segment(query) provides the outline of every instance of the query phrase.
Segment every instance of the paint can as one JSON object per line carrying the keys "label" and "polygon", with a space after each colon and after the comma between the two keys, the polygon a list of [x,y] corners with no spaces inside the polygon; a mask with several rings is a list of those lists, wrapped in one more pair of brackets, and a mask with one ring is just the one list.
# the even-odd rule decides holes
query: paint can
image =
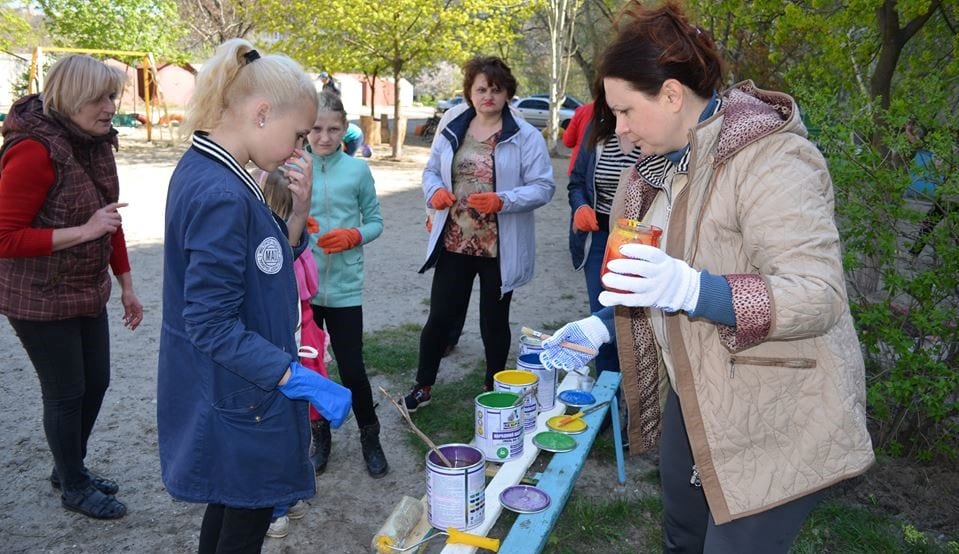
{"label": "paint can", "polygon": [[542,352],[544,349],[542,345],[542,340],[526,335],[522,335],[519,340],[518,358],[526,354]]}
{"label": "paint can", "polygon": [[537,405],[536,395],[537,383],[537,374],[527,371],[513,370],[505,370],[494,374],[494,390],[516,393],[521,396],[528,391],[533,392],[522,402],[524,429],[528,434],[536,429]]}
{"label": "paint can", "polygon": [[450,527],[460,530],[467,530],[475,528],[483,523],[485,512],[485,459],[483,453],[478,449],[466,444],[448,444],[437,447],[449,460],[454,467],[447,467],[435,452],[431,451],[426,454],[427,477],[427,514],[429,523],[435,528],[445,530]]}
{"label": "paint can", "polygon": [[540,412],[552,409],[555,403],[555,399],[557,386],[557,372],[553,369],[548,368],[543,365],[540,360],[540,354],[536,352],[525,354],[520,356],[517,361],[517,369],[534,373],[538,378],[537,401]]}
{"label": "paint can", "polygon": [[506,462],[519,458],[523,452],[523,416],[522,407],[518,405],[519,395],[511,392],[493,391],[481,394],[475,398],[475,445],[484,453],[486,460],[496,462]]}

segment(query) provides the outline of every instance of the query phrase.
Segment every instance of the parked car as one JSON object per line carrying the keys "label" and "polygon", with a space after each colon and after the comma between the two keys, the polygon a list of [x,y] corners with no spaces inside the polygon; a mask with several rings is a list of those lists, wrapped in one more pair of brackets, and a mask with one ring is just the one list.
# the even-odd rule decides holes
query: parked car
{"label": "parked car", "polygon": [[439,101],[437,104],[437,112],[441,113],[453,107],[462,103],[464,99],[460,94],[449,99]]}
{"label": "parked car", "polygon": [[[521,98],[514,106],[515,110],[525,119],[534,126],[541,128],[546,127],[549,119],[549,103],[548,98],[544,98],[540,96]],[[575,111],[575,107],[569,109],[564,102],[564,106],[560,108],[558,116],[560,127],[564,130],[568,125]]]}
{"label": "parked car", "polygon": [[[573,95],[567,94],[564,102],[563,103],[563,108],[571,109],[574,110],[585,103]],[[528,97],[535,98],[540,98],[549,99],[549,94],[547,93],[532,94]]]}

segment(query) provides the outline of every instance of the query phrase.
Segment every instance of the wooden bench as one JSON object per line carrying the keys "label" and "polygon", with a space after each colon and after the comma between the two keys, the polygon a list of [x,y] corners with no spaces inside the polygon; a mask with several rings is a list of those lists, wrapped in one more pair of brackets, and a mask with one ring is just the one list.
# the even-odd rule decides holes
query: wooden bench
{"label": "wooden bench", "polygon": [[[531,554],[541,552],[570,495],[607,412],[611,413],[617,464],[617,477],[620,484],[625,484],[625,474],[617,392],[621,382],[621,373],[607,371],[600,374],[592,391],[597,403],[611,401],[606,407],[584,417],[588,427],[584,433],[574,436],[577,442],[576,448],[570,452],[550,454],[552,458],[546,468],[539,476],[537,486],[550,496],[552,502],[545,511],[534,514],[523,514],[518,517],[501,545],[500,552],[507,554]],[[520,482],[539,453],[539,449],[532,443],[532,436],[546,429],[546,419],[565,413],[565,406],[558,400],[554,408],[538,415],[536,430],[524,438],[524,454],[520,459],[505,463],[488,484],[485,493],[485,515],[483,524],[468,532],[480,535],[487,535],[503,510],[498,497],[504,489]],[[471,554],[477,551],[475,547],[451,544],[442,549],[443,554]],[[558,392],[574,388],[578,380],[576,376],[568,375],[558,387]]]}

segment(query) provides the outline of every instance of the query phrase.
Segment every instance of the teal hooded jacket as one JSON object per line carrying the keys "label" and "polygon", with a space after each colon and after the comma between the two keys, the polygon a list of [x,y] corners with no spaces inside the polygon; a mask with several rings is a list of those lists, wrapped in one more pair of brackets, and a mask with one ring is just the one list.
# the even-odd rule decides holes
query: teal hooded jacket
{"label": "teal hooded jacket", "polygon": [[371,171],[365,161],[348,156],[340,150],[327,156],[319,156],[308,149],[313,160],[313,185],[310,215],[318,222],[320,229],[316,239],[336,228],[357,228],[362,236],[360,245],[348,250],[328,255],[317,244],[316,240],[311,241],[311,249],[318,268],[319,284],[317,293],[310,302],[314,305],[325,307],[348,307],[361,306],[364,279],[363,266],[363,245],[379,237],[383,230],[383,221]]}

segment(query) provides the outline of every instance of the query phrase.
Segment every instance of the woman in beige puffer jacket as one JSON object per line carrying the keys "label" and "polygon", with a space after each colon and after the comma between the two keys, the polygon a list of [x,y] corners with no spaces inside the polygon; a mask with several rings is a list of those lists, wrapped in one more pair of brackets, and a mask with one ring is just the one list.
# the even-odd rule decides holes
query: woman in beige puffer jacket
{"label": "woman in beige puffer jacket", "polygon": [[560,329],[546,345],[543,362],[564,370],[587,362],[579,353],[558,346],[563,339],[597,348],[615,336],[620,354],[632,453],[645,451],[659,443],[667,551],[746,552],[786,552],[824,488],[864,472],[875,460],[866,426],[864,366],[848,305],[830,179],[824,158],[808,140],[795,103],[787,94],[763,91],[747,81],[718,94],[721,59],[706,32],[689,24],[679,7],[669,4],[656,8],[638,7],[602,58],[596,122],[630,138],[644,154],[634,167],[624,172],[609,219],[630,218],[664,229],[659,248],[637,245],[623,246],[624,259],[611,262],[603,285],[626,292],[603,292],[599,300],[609,308]]}

